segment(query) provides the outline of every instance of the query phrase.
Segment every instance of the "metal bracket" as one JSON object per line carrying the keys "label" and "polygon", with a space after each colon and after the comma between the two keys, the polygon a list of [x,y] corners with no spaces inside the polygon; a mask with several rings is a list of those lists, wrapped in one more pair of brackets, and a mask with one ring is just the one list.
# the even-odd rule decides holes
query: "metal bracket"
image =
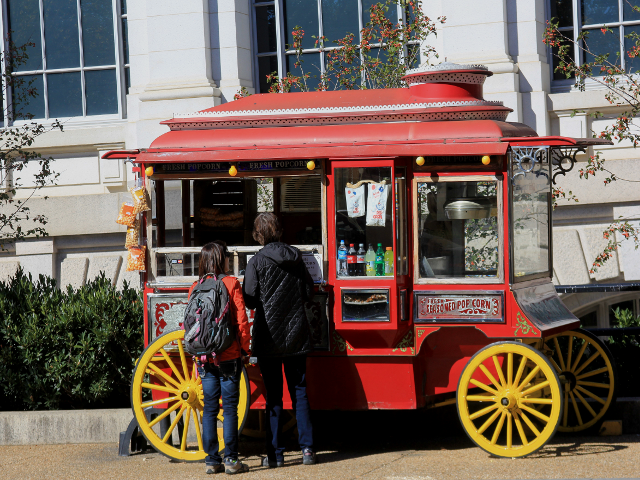
{"label": "metal bracket", "polygon": [[575,147],[551,147],[551,159],[553,167],[553,174],[552,181],[554,185],[556,182],[556,176],[561,175],[566,176],[566,173],[570,172],[574,168],[576,161],[576,155],[579,153],[586,153],[585,148]]}
{"label": "metal bracket", "polygon": [[547,173],[535,171],[536,166],[540,167],[548,161],[548,146],[537,146],[533,147],[511,147],[512,169],[511,181],[515,181],[516,177],[521,176],[525,177],[529,173],[533,173],[536,175],[545,175]]}

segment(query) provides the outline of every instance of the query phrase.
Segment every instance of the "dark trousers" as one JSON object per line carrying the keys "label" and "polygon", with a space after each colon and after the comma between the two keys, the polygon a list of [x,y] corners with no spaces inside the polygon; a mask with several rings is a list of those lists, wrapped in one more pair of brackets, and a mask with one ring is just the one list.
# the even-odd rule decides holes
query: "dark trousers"
{"label": "dark trousers", "polygon": [[306,354],[287,357],[258,357],[258,362],[266,390],[266,412],[267,416],[266,429],[266,441],[267,453],[269,460],[284,461],[284,443],[282,439],[282,428],[284,421],[282,413],[283,405],[283,381],[282,370],[283,366],[292,403],[296,418],[299,435],[299,444],[301,449],[310,448],[313,452],[313,434],[310,413],[310,409],[306,389]]}
{"label": "dark trousers", "polygon": [[240,359],[223,362],[218,366],[208,363],[198,369],[202,382],[204,397],[204,405],[202,425],[203,450],[208,454],[205,460],[207,465],[222,463],[222,458],[220,454],[217,430],[217,419],[220,409],[220,399],[222,399],[224,412],[223,425],[223,434],[225,446],[224,458],[238,459],[238,417],[237,413],[239,400],[239,387],[242,368]]}

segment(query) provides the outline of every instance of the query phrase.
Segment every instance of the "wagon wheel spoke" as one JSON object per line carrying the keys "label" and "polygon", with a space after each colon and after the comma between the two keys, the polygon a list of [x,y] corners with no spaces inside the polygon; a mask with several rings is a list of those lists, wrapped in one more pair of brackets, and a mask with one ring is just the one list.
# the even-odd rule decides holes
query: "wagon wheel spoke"
{"label": "wagon wheel spoke", "polygon": [[531,382],[531,381],[537,374],[540,370],[540,368],[537,364],[528,375],[516,389],[517,392],[519,392],[527,385]]}
{"label": "wagon wheel spoke", "polygon": [[180,450],[182,451],[186,451],[187,447],[187,440],[190,420],[191,412],[191,408],[186,408],[186,411],[184,425],[182,435]]}
{"label": "wagon wheel spoke", "polygon": [[564,408],[563,413],[562,426],[567,427],[568,423],[568,413],[569,389],[569,385],[565,383],[564,402]]}
{"label": "wagon wheel spoke", "polygon": [[594,400],[604,405],[606,404],[606,401],[589,391],[579,385],[576,386],[576,391],[579,391],[585,394]]}
{"label": "wagon wheel spoke", "polygon": [[177,390],[174,388],[166,386],[163,386],[155,384],[146,383],[142,383],[140,387],[147,389],[160,391],[169,393],[178,394],[180,390]]}
{"label": "wagon wheel spoke", "polygon": [[563,356],[560,348],[559,343],[556,337],[553,338],[556,353],[558,357],[558,359],[560,363],[560,367],[562,371],[565,371],[566,369]]}
{"label": "wagon wheel spoke", "polygon": [[573,372],[576,376],[578,375],[589,365],[600,356],[600,352],[597,352],[593,355],[580,366],[577,370]]}
{"label": "wagon wheel spoke", "polygon": [[484,390],[493,395],[499,395],[499,393],[495,390],[476,380],[471,378],[470,383]]}
{"label": "wagon wheel spoke", "polygon": [[549,360],[552,365],[558,374],[560,374],[562,371],[560,367],[557,363],[553,357],[548,357]]}
{"label": "wagon wheel spoke", "polygon": [[547,423],[550,421],[550,418],[536,410],[525,405],[520,405],[521,409],[526,411],[539,418]]}
{"label": "wagon wheel spoke", "polygon": [[495,445],[502,430],[505,420],[507,413],[506,411],[502,411],[497,425],[491,440],[491,444]]}
{"label": "wagon wheel spoke", "polygon": [[149,422],[149,427],[152,427],[165,418],[180,407],[182,403],[175,403],[174,405],[168,408],[161,414],[156,417],[156,418]]}
{"label": "wagon wheel spoke", "polygon": [[575,396],[577,396],[580,401],[589,412],[592,416],[594,419],[597,415],[597,414],[580,393],[577,389],[573,392]]}
{"label": "wagon wheel spoke", "polygon": [[576,377],[577,380],[580,380],[609,371],[607,366],[600,368],[583,374]]}
{"label": "wagon wheel spoke", "polygon": [[500,380],[500,384],[503,388],[507,387],[507,383],[504,376],[502,369],[502,368],[496,355],[495,354],[492,358],[493,360],[494,366],[498,374]]}
{"label": "wagon wheel spoke", "polygon": [[500,390],[500,386],[496,380],[493,376],[485,366],[481,364],[480,367],[482,371],[496,388],[496,389]]}
{"label": "wagon wheel spoke", "polygon": [[521,404],[522,403],[539,404],[544,404],[549,405],[553,404],[553,400],[552,399],[542,398],[522,398],[519,400]]}
{"label": "wagon wheel spoke", "polygon": [[173,432],[173,431],[181,418],[184,412],[187,407],[186,404],[182,404],[180,411],[176,414],[175,418],[171,424],[162,440],[165,444],[170,439]]}
{"label": "wagon wheel spoke", "polygon": [[478,430],[478,433],[481,434],[492,424],[501,413],[500,410],[496,410],[489,418],[484,423]]}
{"label": "wagon wheel spoke", "polygon": [[610,388],[610,384],[599,383],[595,382],[591,382],[579,380],[578,382],[577,380],[577,385],[586,386],[590,386],[596,388],[601,388],[608,389]]}
{"label": "wagon wheel spoke", "polygon": [[185,379],[181,376],[173,361],[170,358],[164,348],[160,348],[160,352],[171,369],[173,373],[178,379],[180,383],[185,383]]}
{"label": "wagon wheel spoke", "polygon": [[482,395],[469,395],[466,397],[467,401],[474,401],[485,402],[490,401],[497,402],[500,398],[496,396]]}
{"label": "wagon wheel spoke", "polygon": [[187,361],[186,357],[183,344],[182,339],[181,339],[177,341],[180,354],[180,357],[182,365],[184,376],[185,378],[189,378]]}
{"label": "wagon wheel spoke", "polygon": [[476,412],[468,417],[472,420],[474,420],[482,416],[483,416],[492,411],[499,408],[499,404],[498,403],[494,403],[494,404]]}
{"label": "wagon wheel spoke", "polygon": [[513,417],[510,411],[507,411],[507,422],[506,445],[508,449],[512,448],[513,433],[512,429],[512,425]]}
{"label": "wagon wheel spoke", "polygon": [[522,392],[522,396],[526,397],[527,396],[538,391],[547,387],[550,385],[550,381],[545,381],[531,387],[524,392]]}
{"label": "wagon wheel spoke", "polygon": [[204,450],[202,439],[202,436],[200,428],[200,414],[198,409],[192,409],[194,410],[193,415],[193,419],[196,432],[197,439],[198,445],[199,450]]}
{"label": "wagon wheel spoke", "polygon": [[516,410],[513,414],[513,415],[520,438],[523,445],[528,445],[528,440],[525,433],[517,412]]}
{"label": "wagon wheel spoke", "polygon": [[537,436],[535,437],[540,436],[540,432],[538,430],[525,413],[521,410],[518,413],[521,418],[522,416],[522,418],[528,426],[534,433]]}
{"label": "wagon wheel spoke", "polygon": [[509,388],[512,386],[513,374],[513,353],[509,352],[507,356],[507,385]]}
{"label": "wagon wheel spoke", "polygon": [[518,385],[521,378],[524,372],[524,370],[526,366],[527,360],[525,356],[522,356],[518,369],[516,376],[512,384],[513,385]]}
{"label": "wagon wheel spoke", "polygon": [[580,426],[582,426],[584,423],[580,414],[578,406],[574,396],[573,392],[569,391],[569,393],[576,417]]}
{"label": "wagon wheel spoke", "polygon": [[149,367],[155,374],[155,375],[160,377],[164,380],[170,383],[176,387],[177,389],[181,389],[181,385],[172,378],[170,377],[154,364],[150,363]]}
{"label": "wagon wheel spoke", "polygon": [[176,396],[172,397],[164,398],[158,400],[146,402],[142,404],[142,407],[145,408],[152,406],[159,405],[176,401],[180,400],[180,397],[176,395]]}
{"label": "wagon wheel spoke", "polygon": [[569,369],[571,368],[571,362],[573,351],[573,343],[574,335],[570,333],[568,336],[569,336],[568,347],[567,359],[566,364],[566,368]]}
{"label": "wagon wheel spoke", "polygon": [[584,340],[581,348],[577,355],[573,364],[571,367],[571,371],[574,372],[583,356],[586,349],[589,344],[589,342],[585,341]]}

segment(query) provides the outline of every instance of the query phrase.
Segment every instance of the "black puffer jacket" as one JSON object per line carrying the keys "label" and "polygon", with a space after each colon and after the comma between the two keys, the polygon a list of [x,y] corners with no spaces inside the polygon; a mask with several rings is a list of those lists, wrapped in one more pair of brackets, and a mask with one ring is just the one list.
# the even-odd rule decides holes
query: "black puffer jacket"
{"label": "black puffer jacket", "polygon": [[306,353],[312,350],[312,345],[309,328],[304,306],[306,300],[313,297],[313,282],[302,259],[301,252],[296,248],[280,242],[274,242],[267,245],[248,261],[243,284],[243,294],[247,308],[256,309],[253,327],[253,339],[252,352],[254,356],[288,356]]}

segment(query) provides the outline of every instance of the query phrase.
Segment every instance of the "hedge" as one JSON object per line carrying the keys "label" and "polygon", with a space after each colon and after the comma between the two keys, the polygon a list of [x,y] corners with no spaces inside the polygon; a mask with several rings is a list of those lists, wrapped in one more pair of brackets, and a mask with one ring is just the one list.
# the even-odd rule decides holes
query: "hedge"
{"label": "hedge", "polygon": [[140,292],[126,284],[119,292],[103,274],[76,290],[69,286],[65,290],[57,289],[55,279],[42,275],[35,281],[20,269],[8,283],[0,283],[0,404],[0,410],[74,409],[89,408],[116,408],[129,406],[129,384],[135,362],[143,350],[143,310]]}

